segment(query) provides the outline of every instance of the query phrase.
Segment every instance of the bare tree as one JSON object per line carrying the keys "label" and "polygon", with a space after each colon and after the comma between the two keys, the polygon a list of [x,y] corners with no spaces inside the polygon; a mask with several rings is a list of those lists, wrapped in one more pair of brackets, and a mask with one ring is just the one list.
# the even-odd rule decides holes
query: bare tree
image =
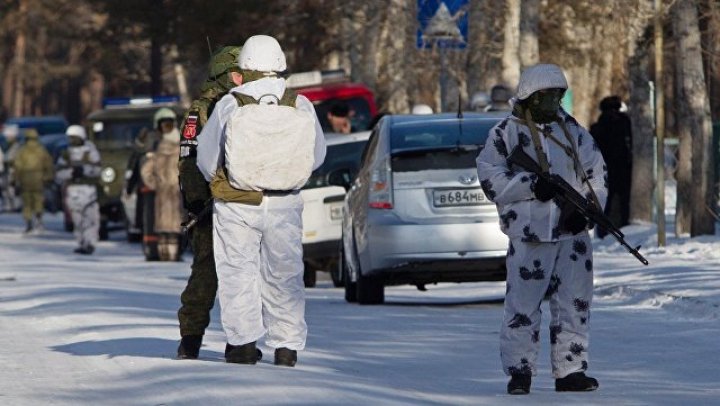
{"label": "bare tree", "polygon": [[519,46],[519,50],[520,66],[522,70],[539,62],[539,50],[538,37],[540,13],[540,0],[524,0],[522,6],[520,23]]}
{"label": "bare tree", "polygon": [[514,84],[518,82],[520,74],[520,58],[519,54],[520,40],[520,32],[521,0],[506,0],[505,5],[505,11],[506,13],[504,31],[504,45],[502,55],[502,80],[507,83]]}
{"label": "bare tree", "polygon": [[[711,149],[711,133],[710,110],[702,61],[700,32],[698,22],[697,3],[693,0],[677,0],[673,9],[673,32],[676,43],[677,97],[678,113],[678,128],[682,152],[682,145],[690,143],[691,155],[683,157],[691,166],[691,175],[684,174],[677,182],[693,182],[684,186],[691,190],[691,199],[684,202],[678,202],[678,212],[681,208],[690,212],[690,220],[689,229],[691,236],[714,234],[714,219],[710,211],[713,197],[713,157]],[[687,224],[682,224],[678,221],[677,227],[683,230],[688,230]]]}

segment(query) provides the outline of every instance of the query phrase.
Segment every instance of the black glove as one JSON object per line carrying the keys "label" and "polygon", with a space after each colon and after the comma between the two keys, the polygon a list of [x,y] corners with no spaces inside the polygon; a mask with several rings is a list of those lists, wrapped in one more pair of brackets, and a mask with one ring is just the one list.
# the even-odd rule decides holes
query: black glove
{"label": "black glove", "polygon": [[556,195],[557,191],[556,187],[552,184],[546,181],[542,178],[538,177],[534,184],[533,191],[537,200],[544,202],[546,202],[553,198]]}
{"label": "black glove", "polygon": [[561,215],[561,227],[562,229],[575,235],[585,230],[589,226],[587,219],[581,214],[577,211],[573,209],[569,214],[565,215]]}
{"label": "black glove", "polygon": [[72,179],[78,179],[83,177],[84,175],[84,171],[83,166],[74,166],[72,172]]}

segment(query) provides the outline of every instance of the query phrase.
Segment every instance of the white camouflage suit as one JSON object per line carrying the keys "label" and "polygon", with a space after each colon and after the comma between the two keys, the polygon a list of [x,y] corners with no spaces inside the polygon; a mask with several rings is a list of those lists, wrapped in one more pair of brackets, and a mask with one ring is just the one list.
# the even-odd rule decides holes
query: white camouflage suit
{"label": "white camouflage suit", "polygon": [[[273,348],[304,349],[308,329],[304,320],[305,302],[303,275],[302,222],[303,200],[298,192],[284,196],[264,196],[259,206],[215,200],[213,217],[214,229],[214,254],[218,277],[218,294],[221,307],[222,324],[230,345],[238,346],[256,341],[267,333],[266,344]],[[198,138],[197,163],[206,180],[211,181],[216,171],[224,165],[225,128],[234,111],[239,108],[236,99],[231,95],[226,95],[217,104]],[[273,95],[280,99],[285,91],[285,79],[269,77],[236,86],[230,91],[248,95],[264,103],[264,95]],[[312,113],[315,123],[314,170],[324,162],[326,150],[324,135],[311,102],[301,94],[296,100],[296,108]]]}
{"label": "white camouflage suit", "polygon": [[[96,245],[99,238],[100,216],[96,184],[99,178],[101,171],[100,155],[95,145],[91,141],[85,140],[81,146],[70,146],[65,154],[58,159],[58,170],[55,176],[59,183],[68,183],[66,190],[65,203],[71,214],[74,226],[74,234],[81,248],[86,248]],[[73,169],[78,166],[82,167],[83,177],[72,179]]]}
{"label": "white camouflage suit", "polygon": [[[502,365],[506,374],[535,374],[541,319],[540,305],[547,292],[550,296],[550,334],[552,371],[555,378],[562,378],[571,373],[586,370],[589,339],[589,321],[593,290],[592,246],[587,230],[574,235],[561,232],[559,227],[560,209],[553,199],[545,202],[535,199],[534,190],[535,175],[514,166],[509,167],[506,158],[517,144],[538,163],[529,126],[513,115],[502,121],[491,130],[485,147],[477,157],[478,174],[484,193],[497,205],[502,230],[510,239],[506,262],[507,272],[507,288],[500,345]],[[559,113],[576,145],[580,163],[600,202],[604,204],[607,195],[605,163],[590,134],[569,115],[561,109]],[[546,153],[551,173],[560,175],[585,197],[589,196],[589,189],[576,174],[572,159],[566,151],[549,138],[549,133],[569,147],[561,126],[556,121],[548,124],[536,124],[543,149]]]}

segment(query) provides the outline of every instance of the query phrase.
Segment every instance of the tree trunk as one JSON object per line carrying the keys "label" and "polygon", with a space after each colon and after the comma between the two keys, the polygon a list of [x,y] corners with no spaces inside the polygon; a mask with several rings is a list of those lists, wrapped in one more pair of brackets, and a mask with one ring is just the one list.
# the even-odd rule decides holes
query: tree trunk
{"label": "tree trunk", "polygon": [[19,0],[19,17],[20,23],[15,43],[15,59],[13,65],[14,75],[15,81],[14,86],[14,96],[12,102],[14,116],[23,116],[25,100],[24,102],[25,88],[24,78],[25,74],[26,38],[27,30],[27,0]]}
{"label": "tree trunk", "polygon": [[502,78],[504,82],[513,86],[518,83],[520,75],[519,45],[520,39],[520,14],[521,0],[506,0],[506,9],[504,33],[504,45],[502,53]]}
{"label": "tree trunk", "polygon": [[648,223],[652,221],[654,179],[653,175],[654,147],[653,121],[654,115],[652,110],[648,71],[649,65],[649,54],[648,44],[643,41],[634,47],[634,54],[628,59],[628,68],[630,76],[630,89],[629,112],[632,121],[633,143],[633,162],[630,218],[631,222],[643,222]]}
{"label": "tree trunk", "polygon": [[691,199],[688,203],[691,218],[690,229],[691,236],[714,234],[715,221],[710,210],[713,205],[713,168],[712,163],[710,110],[702,62],[702,53],[696,1],[692,0],[678,0],[675,5],[673,23],[673,32],[675,36],[678,86],[678,128],[681,135],[680,143],[691,142],[691,176],[692,186],[688,185],[691,191]]}
{"label": "tree trunk", "polygon": [[520,21],[519,53],[520,65],[522,70],[539,62],[538,30],[538,25],[540,17],[540,0],[526,0],[522,2],[521,18]]}

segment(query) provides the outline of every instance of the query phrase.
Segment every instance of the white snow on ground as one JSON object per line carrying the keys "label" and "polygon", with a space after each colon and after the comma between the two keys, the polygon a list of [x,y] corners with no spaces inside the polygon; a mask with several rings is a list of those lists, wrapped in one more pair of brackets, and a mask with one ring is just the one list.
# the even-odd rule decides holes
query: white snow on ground
{"label": "white snow on ground", "polygon": [[145,263],[139,245],[125,243],[118,232],[110,242],[102,242],[92,257],[76,256],[71,235],[62,231],[61,217],[47,216],[48,230],[42,235],[22,236],[22,222],[18,214],[1,214],[0,223],[0,405],[278,405],[494,405],[527,404],[638,405],[719,404],[720,385],[720,237],[676,238],[669,234],[666,247],[657,248],[654,225],[634,225],[623,229],[631,244],[640,244],[651,266],[645,267],[610,238],[596,241],[596,291],[592,320],[589,374],[598,378],[601,386],[595,393],[554,393],[548,358],[547,304],[543,305],[542,351],[537,375],[528,398],[505,395],[506,376],[502,375],[497,347],[505,283],[441,284],[421,293],[412,287],[387,288],[387,305],[361,306],[344,303],[343,290],[333,288],[327,281],[307,291],[308,345],[295,369],[272,366],[272,351],[261,345],[266,357],[255,367],[223,363],[224,338],[216,307],[199,361],[174,360],[178,337],[176,313],[189,270],[190,255],[181,263]]}

